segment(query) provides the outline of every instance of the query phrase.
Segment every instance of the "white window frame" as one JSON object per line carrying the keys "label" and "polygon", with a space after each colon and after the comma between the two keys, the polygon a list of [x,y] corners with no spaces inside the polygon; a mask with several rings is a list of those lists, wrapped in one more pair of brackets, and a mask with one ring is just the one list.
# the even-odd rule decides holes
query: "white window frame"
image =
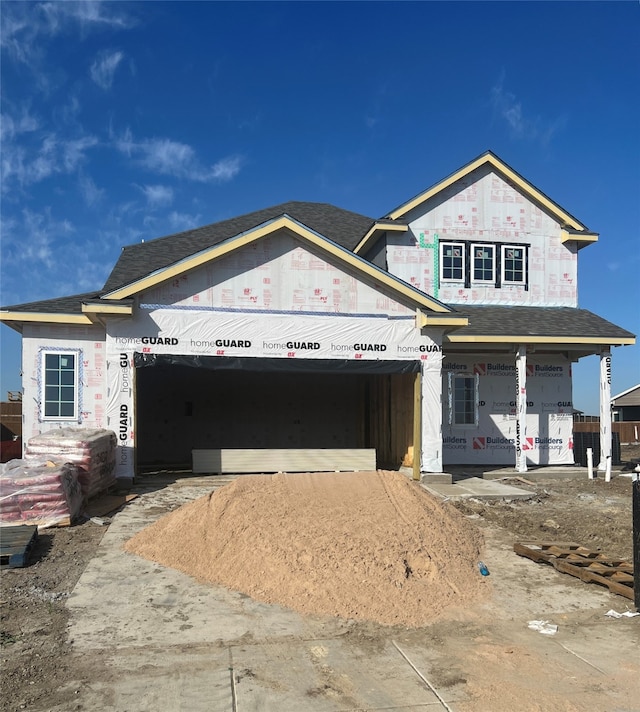
{"label": "white window frame", "polygon": [[[80,350],[75,350],[43,348],[40,352],[40,420],[51,422],[69,422],[74,421],[79,422],[80,408],[80,372],[82,355]],[[47,356],[64,357],[70,357],[74,359],[72,383],[47,383]],[[60,407],[61,403],[72,403],[74,411],[69,415],[47,415],[47,403],[57,403]],[[73,387],[73,401],[63,401],[61,392],[57,401],[46,397],[50,395],[46,388],[63,388]],[[58,373],[62,372],[59,366]]]}
{"label": "white window frame", "polygon": [[[471,246],[471,282],[478,284],[495,284],[496,278],[496,244],[491,244],[473,243]],[[491,251],[491,278],[476,278],[475,274],[476,268],[476,250],[480,250],[479,249]]]}
{"label": "white window frame", "polygon": [[[440,242],[440,281],[459,284],[465,284],[466,262],[466,251],[464,242],[446,241],[448,242]],[[444,247],[452,247],[459,248],[462,262],[461,269],[461,277],[445,277],[444,272],[445,267],[444,262]]]}
{"label": "white window frame", "polygon": [[[478,427],[479,419],[479,377],[477,374],[461,373],[449,373],[448,377],[449,425],[459,428],[474,428]],[[458,417],[457,402],[455,397],[456,385],[456,379],[464,379],[473,381],[473,404],[472,409],[473,417],[473,421],[458,422]],[[469,408],[465,407],[464,412],[466,414],[470,412]]]}
{"label": "white window frame", "polygon": [[[527,281],[526,247],[519,245],[510,245],[506,244],[501,246],[501,283],[509,285],[526,285]],[[505,274],[505,264],[507,257],[507,250],[519,250],[522,254],[522,280],[507,280]]]}

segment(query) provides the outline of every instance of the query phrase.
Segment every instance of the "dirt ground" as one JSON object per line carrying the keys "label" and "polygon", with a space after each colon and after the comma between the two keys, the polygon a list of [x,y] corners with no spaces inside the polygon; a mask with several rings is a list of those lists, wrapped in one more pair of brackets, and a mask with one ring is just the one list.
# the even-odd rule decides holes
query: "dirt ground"
{"label": "dirt ground", "polygon": [[[73,699],[74,691],[64,684],[71,680],[96,679],[108,674],[99,658],[83,659],[74,654],[66,633],[69,618],[65,602],[88,563],[94,556],[107,527],[88,521],[74,527],[47,530],[41,533],[28,567],[2,570],[0,578],[0,664],[1,668],[0,711],[5,712],[53,707],[82,711],[83,706]],[[509,502],[490,502],[468,501],[456,503],[456,507],[466,515],[480,518],[515,541],[547,539],[575,541],[585,546],[628,559],[632,558],[631,478],[615,476],[609,484],[601,478],[594,480],[545,480],[526,486],[538,494],[534,499]],[[630,471],[640,460],[640,446],[622,446],[623,470]],[[367,626],[367,636],[376,636],[375,626]]]}

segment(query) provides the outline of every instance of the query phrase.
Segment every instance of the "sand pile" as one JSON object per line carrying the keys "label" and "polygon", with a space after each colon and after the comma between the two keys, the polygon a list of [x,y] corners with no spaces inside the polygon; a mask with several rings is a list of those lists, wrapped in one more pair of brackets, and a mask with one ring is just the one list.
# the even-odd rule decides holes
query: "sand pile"
{"label": "sand pile", "polygon": [[486,594],[488,583],[478,572],[482,536],[467,519],[398,472],[380,471],[376,472],[244,476],[215,492],[177,509],[140,532],[124,545],[126,550],[191,575],[201,581],[222,585],[268,603],[277,603],[303,613],[327,614],[346,618],[370,620],[387,625],[419,626],[435,619],[447,607],[471,604]]}

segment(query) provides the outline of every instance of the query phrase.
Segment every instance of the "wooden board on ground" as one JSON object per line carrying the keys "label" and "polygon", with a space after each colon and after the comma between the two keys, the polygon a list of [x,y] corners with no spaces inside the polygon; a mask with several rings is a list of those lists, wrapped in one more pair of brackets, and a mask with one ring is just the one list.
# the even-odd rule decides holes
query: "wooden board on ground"
{"label": "wooden board on ground", "polygon": [[572,575],[583,581],[597,583],[608,587],[612,592],[634,600],[633,564],[625,560],[608,556],[599,552],[595,552],[572,542],[523,542],[514,544],[514,550],[518,555],[526,557],[538,563],[549,563],[558,571]]}
{"label": "wooden board on ground", "polygon": [[18,526],[0,527],[0,568],[14,568],[26,566],[31,551],[38,537],[38,530],[37,526],[29,526],[22,525]]}

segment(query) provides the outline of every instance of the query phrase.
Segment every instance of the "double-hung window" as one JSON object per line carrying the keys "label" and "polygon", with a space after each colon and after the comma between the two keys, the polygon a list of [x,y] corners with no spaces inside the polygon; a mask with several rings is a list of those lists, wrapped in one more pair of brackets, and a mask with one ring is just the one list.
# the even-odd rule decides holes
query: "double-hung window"
{"label": "double-hung window", "polygon": [[526,284],[525,248],[521,246],[501,245],[502,269],[501,280],[503,284]]}
{"label": "double-hung window", "polygon": [[440,244],[440,277],[441,281],[457,282],[464,282],[465,278],[465,245],[462,243],[450,243],[444,242]]}
{"label": "double-hung window", "polygon": [[495,245],[485,244],[473,244],[471,248],[472,260],[472,281],[476,283],[495,283]]}
{"label": "double-hung window", "polygon": [[449,423],[453,425],[462,426],[476,426],[478,422],[478,376],[465,374],[449,374]]}
{"label": "double-hung window", "polygon": [[42,406],[41,413],[43,420],[78,420],[78,391],[79,351],[41,351],[42,360],[41,367],[42,371],[41,386],[41,400]]}

